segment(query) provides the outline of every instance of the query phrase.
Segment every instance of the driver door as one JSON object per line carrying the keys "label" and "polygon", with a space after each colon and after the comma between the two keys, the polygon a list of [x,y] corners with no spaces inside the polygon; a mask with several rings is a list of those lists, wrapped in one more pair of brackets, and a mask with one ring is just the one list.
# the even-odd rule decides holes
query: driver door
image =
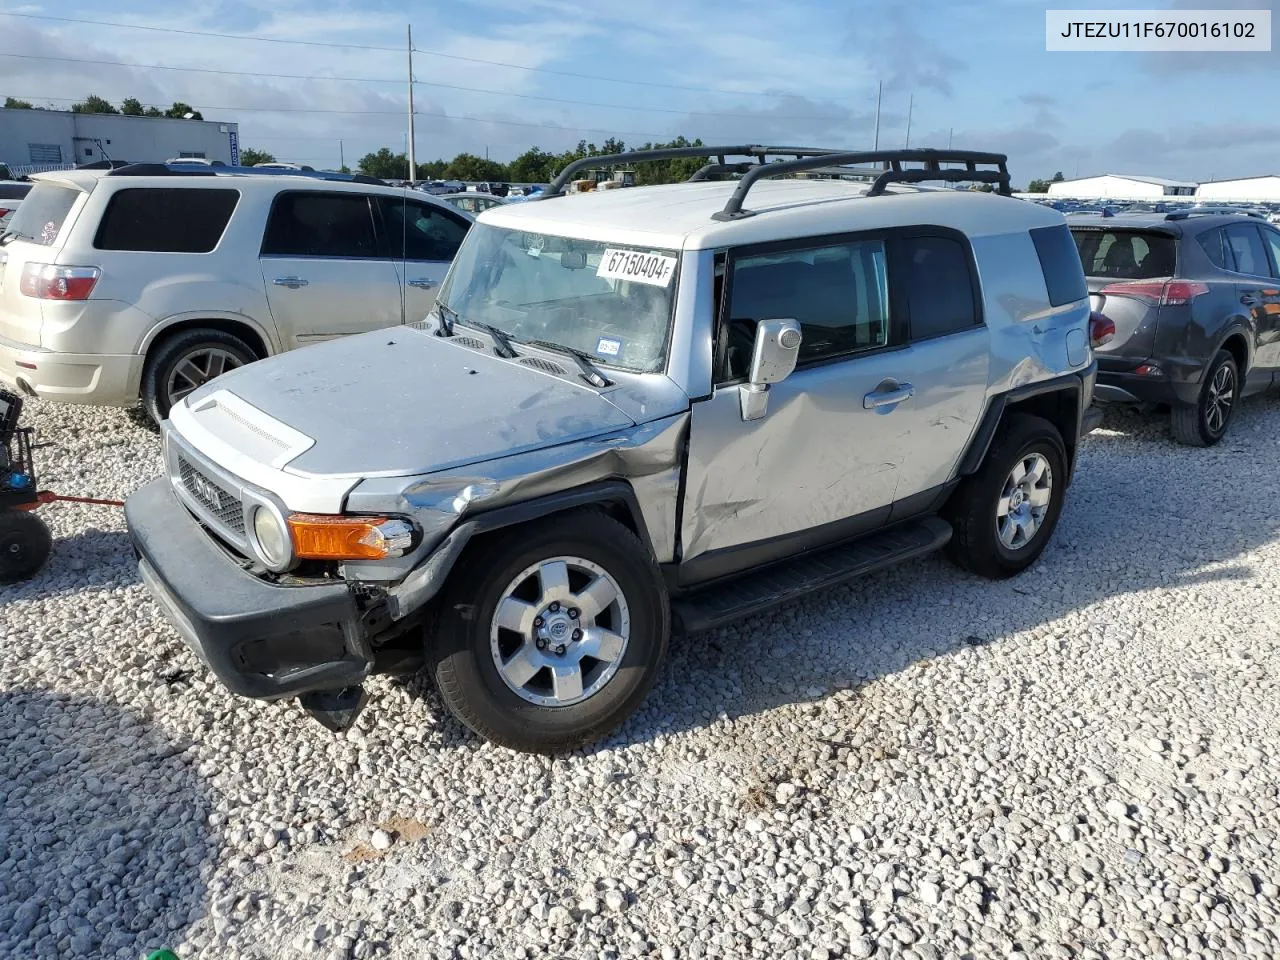
{"label": "driver door", "polygon": [[432,310],[440,286],[471,224],[469,219],[439,203],[432,203],[404,197],[381,197],[380,201],[383,227],[402,286],[404,310],[403,322],[410,323],[423,320]]}
{"label": "driver door", "polygon": [[[717,350],[717,383],[711,398],[693,406],[681,535],[685,580],[704,580],[777,559],[813,545],[874,529],[889,518],[906,452],[906,430],[894,392],[911,378],[903,331],[890,319],[886,238],[872,234],[815,245],[813,240],[746,248],[728,254]],[[803,337],[796,372],[769,388],[767,413],[759,420],[743,421],[738,386],[745,378],[758,321],[789,317],[800,322]]]}

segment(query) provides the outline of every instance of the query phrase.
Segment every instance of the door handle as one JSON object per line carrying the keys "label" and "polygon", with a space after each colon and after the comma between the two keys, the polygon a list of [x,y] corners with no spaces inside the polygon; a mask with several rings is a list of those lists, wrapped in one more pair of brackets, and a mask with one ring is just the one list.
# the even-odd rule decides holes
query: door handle
{"label": "door handle", "polygon": [[1250,306],[1256,305],[1259,301],[1256,296],[1249,294],[1244,294],[1240,296],[1240,301],[1243,305]]}
{"label": "door handle", "polygon": [[864,396],[864,408],[869,410],[898,404],[914,395],[914,386],[909,383],[899,383],[896,388],[888,389],[878,389]]}
{"label": "door handle", "polygon": [[418,278],[406,281],[409,286],[424,289],[432,288],[438,286],[438,281],[426,278]]}
{"label": "door handle", "polygon": [[293,276],[275,278],[273,282],[276,285],[294,289],[306,286],[310,283],[305,279]]}

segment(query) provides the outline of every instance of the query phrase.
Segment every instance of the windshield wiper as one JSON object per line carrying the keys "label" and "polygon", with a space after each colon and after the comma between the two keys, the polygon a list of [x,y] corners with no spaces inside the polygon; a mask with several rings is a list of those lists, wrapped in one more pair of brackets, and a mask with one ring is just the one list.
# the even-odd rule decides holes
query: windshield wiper
{"label": "windshield wiper", "polygon": [[574,360],[578,367],[584,380],[594,387],[601,388],[612,386],[613,382],[604,376],[593,362],[589,354],[578,349],[549,341],[536,339],[521,342],[567,354]]}
{"label": "windshield wiper", "polygon": [[518,353],[514,348],[510,337],[498,327],[485,323],[469,319],[461,320],[465,325],[477,328],[491,336],[495,343],[495,349],[499,356],[505,359],[512,359],[518,357]]}
{"label": "windshield wiper", "polygon": [[460,315],[451,307],[437,299],[436,306],[441,320],[441,324],[437,334],[442,336],[449,337],[454,335],[453,327],[455,322],[460,319]]}

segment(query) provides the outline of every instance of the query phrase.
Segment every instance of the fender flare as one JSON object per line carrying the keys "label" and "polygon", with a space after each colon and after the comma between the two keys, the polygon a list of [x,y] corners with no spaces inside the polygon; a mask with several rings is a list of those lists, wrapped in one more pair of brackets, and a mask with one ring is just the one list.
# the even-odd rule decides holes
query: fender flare
{"label": "fender flare", "polygon": [[400,620],[429,603],[440,591],[465,548],[475,536],[496,530],[520,525],[580,507],[611,505],[619,505],[628,511],[644,548],[653,556],[653,547],[636,495],[630,484],[622,480],[605,480],[478,513],[455,526],[427,557],[398,584],[388,591],[389,610],[393,619]]}
{"label": "fender flare", "polygon": [[266,346],[268,356],[281,352],[278,339],[273,328],[265,326],[253,318],[243,314],[214,310],[189,311],[169,316],[152,325],[145,334],[135,350],[136,355],[145,356],[155,343],[169,330],[179,325],[203,321],[215,321],[242,325],[254,331]]}

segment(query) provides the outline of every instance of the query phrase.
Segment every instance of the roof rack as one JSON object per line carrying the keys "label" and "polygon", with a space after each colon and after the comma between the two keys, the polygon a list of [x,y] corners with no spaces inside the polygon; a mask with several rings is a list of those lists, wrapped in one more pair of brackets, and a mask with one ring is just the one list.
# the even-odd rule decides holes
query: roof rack
{"label": "roof rack", "polygon": [[[826,148],[741,145],[667,148],[588,157],[575,160],[559,173],[539,200],[563,195],[565,185],[581,170],[600,166],[701,157],[712,160],[690,177],[688,182],[703,181],[719,175],[740,175],[739,184],[723,209],[712,216],[717,220],[735,220],[753,215],[742,207],[744,200],[757,180],[802,172],[815,172],[833,176],[856,175],[876,177],[866,196],[881,196],[891,183],[952,182],[977,182],[997,185],[1000,195],[1012,196],[1006,154],[956,150],[915,149],[849,152]],[[879,165],[872,169],[849,169],[853,165]],[[728,162],[730,157],[749,157],[746,161]],[[941,164],[964,164],[964,168],[945,167]],[[904,163],[923,164],[915,168],[903,168]],[[769,162],[768,157],[791,157]],[[980,164],[996,169],[977,169]]]}
{"label": "roof rack", "polygon": [[241,166],[168,163],[132,163],[113,168],[104,175],[113,177],[124,176],[241,176],[246,175],[300,177],[316,180],[357,183],[368,185],[386,186],[384,181],[361,174],[347,174],[325,171],[246,167]]}
{"label": "roof rack", "polygon": [[1166,214],[1164,218],[1167,222],[1187,219],[1194,216],[1233,215],[1242,215],[1258,219],[1266,219],[1265,215],[1259,211],[1223,206],[1217,207],[1202,207],[1176,211]]}

